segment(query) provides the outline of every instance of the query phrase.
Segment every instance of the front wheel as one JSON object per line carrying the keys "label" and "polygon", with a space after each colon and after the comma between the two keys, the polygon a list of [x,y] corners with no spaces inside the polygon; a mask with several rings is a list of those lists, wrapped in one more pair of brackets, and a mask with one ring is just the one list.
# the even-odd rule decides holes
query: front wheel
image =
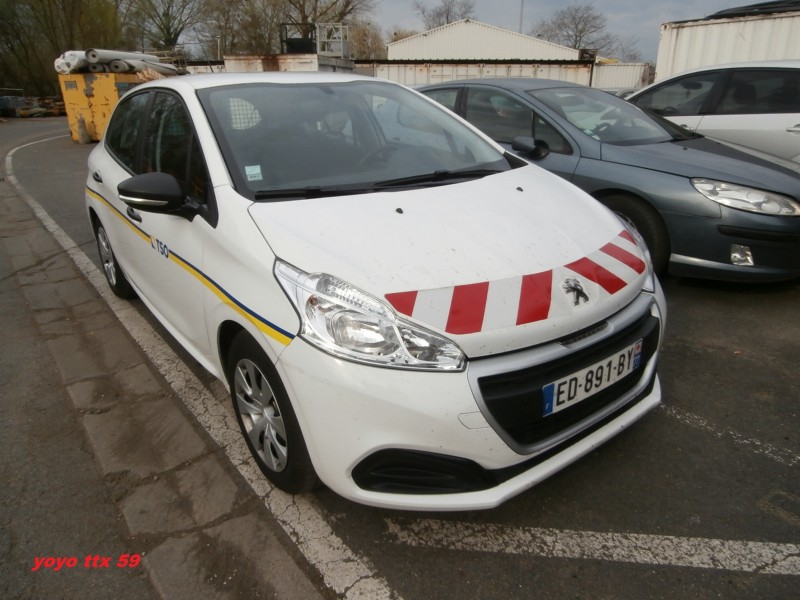
{"label": "front wheel", "polygon": [[310,459],[304,439],[290,401],[275,368],[257,342],[243,331],[234,339],[228,359],[226,370],[236,417],[250,451],[264,475],[277,487],[285,492],[294,494],[308,492],[315,488],[319,482]]}
{"label": "front wheel", "polygon": [[647,245],[656,274],[663,274],[666,270],[670,254],[670,244],[669,235],[663,222],[658,213],[643,201],[631,196],[621,195],[615,195],[600,199],[602,203],[617,214],[625,221],[634,227],[641,235]]}
{"label": "front wheel", "polygon": [[109,286],[115,295],[124,299],[130,299],[136,297],[136,294],[118,263],[106,231],[102,224],[98,223],[95,232],[98,250],[103,270]]}

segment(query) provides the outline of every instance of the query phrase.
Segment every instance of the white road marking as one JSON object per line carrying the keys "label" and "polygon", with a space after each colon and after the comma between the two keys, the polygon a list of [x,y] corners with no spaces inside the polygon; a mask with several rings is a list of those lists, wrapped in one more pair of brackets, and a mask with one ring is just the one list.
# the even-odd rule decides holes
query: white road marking
{"label": "white road marking", "polygon": [[[355,554],[332,530],[311,495],[291,496],[272,487],[253,463],[232,411],[227,408],[227,391],[222,383],[213,386],[214,393],[200,381],[131,304],[115,296],[108,286],[103,274],[35,199],[26,193],[13,174],[12,155],[26,144],[11,151],[5,159],[6,177],[44,225],[106,302],[123,325],[180,398],[229,458],[306,558],[321,574],[326,585],[341,597],[350,600],[401,599],[376,572],[368,560]],[[36,143],[59,139],[51,138]]]}
{"label": "white road marking", "polygon": [[778,463],[791,467],[800,465],[800,456],[786,449],[780,448],[761,441],[749,438],[731,429],[717,429],[705,419],[697,415],[682,410],[676,407],[662,404],[660,409],[671,417],[686,425],[711,434],[719,439],[728,439],[738,446],[748,449],[755,454],[767,457]]}
{"label": "white road marking", "polygon": [[800,575],[800,545],[762,542],[746,542],[696,538],[618,533],[606,533],[535,528],[516,528],[510,526],[424,519],[416,520],[387,518],[388,535],[398,543],[410,546],[463,551],[536,556],[540,557],[597,560],[674,567],[685,567],[783,575]]}

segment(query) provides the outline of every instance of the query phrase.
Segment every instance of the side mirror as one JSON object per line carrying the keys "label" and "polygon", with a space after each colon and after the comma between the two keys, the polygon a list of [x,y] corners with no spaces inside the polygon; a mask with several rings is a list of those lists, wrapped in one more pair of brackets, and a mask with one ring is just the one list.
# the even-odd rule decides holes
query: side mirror
{"label": "side mirror", "polygon": [[549,155],[550,151],[548,144],[543,141],[536,141],[533,137],[525,136],[520,136],[513,139],[512,148],[515,151],[528,156],[534,161],[542,159]]}
{"label": "side mirror", "polygon": [[150,212],[166,213],[179,211],[185,207],[186,197],[180,184],[174,176],[166,173],[153,172],[134,176],[124,181],[117,186],[120,199],[132,208]]}

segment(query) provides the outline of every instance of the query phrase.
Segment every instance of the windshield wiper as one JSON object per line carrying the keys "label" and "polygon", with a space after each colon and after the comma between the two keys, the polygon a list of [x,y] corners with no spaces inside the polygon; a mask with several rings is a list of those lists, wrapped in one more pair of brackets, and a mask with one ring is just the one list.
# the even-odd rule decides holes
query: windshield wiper
{"label": "windshield wiper", "polygon": [[385,189],[428,184],[436,184],[459,179],[475,179],[502,172],[504,170],[492,169],[476,169],[459,171],[439,170],[425,174],[382,181],[371,184],[336,186],[323,187],[319,186],[309,186],[293,188],[280,188],[255,192],[255,200],[286,199],[306,199],[368,193]]}
{"label": "windshield wiper", "polygon": [[376,182],[373,186],[377,189],[418,185],[422,184],[437,183],[459,179],[475,179],[503,172],[502,170],[494,169],[476,169],[472,170],[462,170],[458,171],[438,170],[431,173]]}
{"label": "windshield wiper", "polygon": [[305,199],[356,194],[372,191],[370,187],[358,186],[335,186],[331,187],[311,186],[291,188],[281,188],[269,190],[263,190],[255,192],[255,200],[304,198]]}

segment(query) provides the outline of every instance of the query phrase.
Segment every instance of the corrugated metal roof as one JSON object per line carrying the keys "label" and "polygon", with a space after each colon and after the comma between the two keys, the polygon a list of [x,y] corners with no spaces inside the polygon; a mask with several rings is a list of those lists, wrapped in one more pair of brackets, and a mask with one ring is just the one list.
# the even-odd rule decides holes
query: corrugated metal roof
{"label": "corrugated metal roof", "polygon": [[393,60],[498,60],[513,59],[536,60],[578,60],[578,50],[469,19],[465,19],[388,44],[388,59]]}

